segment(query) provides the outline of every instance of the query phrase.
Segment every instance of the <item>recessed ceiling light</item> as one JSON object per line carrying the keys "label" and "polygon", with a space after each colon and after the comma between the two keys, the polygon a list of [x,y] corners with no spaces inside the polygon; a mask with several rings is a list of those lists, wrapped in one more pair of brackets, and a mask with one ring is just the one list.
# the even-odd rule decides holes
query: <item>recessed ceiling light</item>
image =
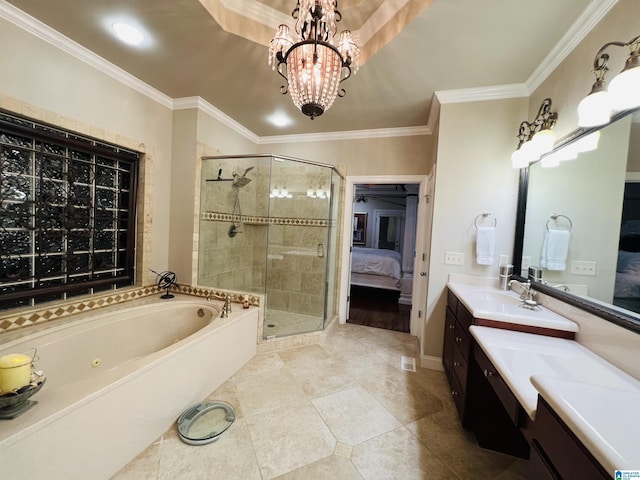
{"label": "recessed ceiling light", "polygon": [[120,22],[112,24],[112,28],[116,34],[119,39],[127,44],[136,46],[141,44],[143,42],[144,38],[143,34],[133,26]]}
{"label": "recessed ceiling light", "polygon": [[269,122],[278,127],[285,127],[291,124],[292,122],[291,118],[284,114],[280,112],[272,114],[269,118]]}

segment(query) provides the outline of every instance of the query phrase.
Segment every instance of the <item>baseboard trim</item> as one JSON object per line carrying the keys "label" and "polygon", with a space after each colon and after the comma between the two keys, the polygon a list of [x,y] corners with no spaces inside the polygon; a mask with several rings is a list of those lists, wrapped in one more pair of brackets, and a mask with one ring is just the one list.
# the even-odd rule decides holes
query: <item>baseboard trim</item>
{"label": "baseboard trim", "polygon": [[420,367],[438,371],[443,371],[442,358],[433,356],[425,355],[421,355],[420,360]]}

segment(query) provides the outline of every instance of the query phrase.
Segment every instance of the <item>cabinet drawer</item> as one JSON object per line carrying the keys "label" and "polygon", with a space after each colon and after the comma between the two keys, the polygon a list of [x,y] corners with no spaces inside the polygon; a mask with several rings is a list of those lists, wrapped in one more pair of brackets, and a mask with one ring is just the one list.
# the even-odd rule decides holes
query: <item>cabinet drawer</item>
{"label": "cabinet drawer", "polygon": [[467,329],[463,326],[458,321],[454,330],[454,344],[460,351],[465,360],[469,360],[470,349],[471,343],[471,337]]}
{"label": "cabinet drawer", "polygon": [[498,397],[502,403],[509,417],[513,421],[514,425],[519,425],[521,415],[522,415],[522,408],[514,395],[499,374],[491,362],[484,353],[480,347],[474,348],[474,355],[479,367]]}
{"label": "cabinet drawer", "polygon": [[533,443],[538,443],[546,459],[552,464],[553,468],[563,480],[598,480],[611,479],[611,473],[607,473],[592,455],[551,408],[544,399],[538,396],[538,403],[536,417],[532,427]]}
{"label": "cabinet drawer", "polygon": [[465,331],[468,331],[469,326],[474,325],[474,319],[473,315],[469,312],[462,302],[458,302],[456,313],[457,321],[463,326]]}
{"label": "cabinet drawer", "polygon": [[456,375],[451,375],[450,381],[451,393],[460,418],[464,425],[465,392],[458,379]]}
{"label": "cabinet drawer", "polygon": [[453,313],[448,306],[446,309],[445,325],[443,349],[443,354],[442,361],[445,372],[448,376],[450,375],[451,365],[455,339],[456,319]]}
{"label": "cabinet drawer", "polygon": [[452,372],[456,375],[460,383],[460,385],[466,388],[467,382],[467,378],[469,369],[469,365],[468,354],[463,354],[459,345],[455,345],[453,351],[451,368]]}

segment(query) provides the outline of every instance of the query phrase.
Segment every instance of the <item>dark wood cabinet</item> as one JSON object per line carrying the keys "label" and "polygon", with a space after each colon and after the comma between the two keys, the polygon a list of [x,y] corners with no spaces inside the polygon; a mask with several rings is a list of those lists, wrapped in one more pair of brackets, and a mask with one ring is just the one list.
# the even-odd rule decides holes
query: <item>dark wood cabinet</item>
{"label": "dark wood cabinet", "polygon": [[532,422],[529,439],[536,457],[529,463],[529,479],[534,480],[546,478],[568,480],[603,480],[612,478],[613,473],[605,470],[543,398],[538,395],[538,401],[535,421]]}
{"label": "dark wood cabinet", "polygon": [[520,457],[529,459],[528,479],[533,480],[590,480],[611,479],[613,472],[607,473],[600,464],[545,401],[539,396],[535,422],[531,420],[505,381],[484,352],[475,342],[469,330],[470,326],[478,323],[464,305],[452,292],[448,290],[442,362],[463,427],[473,432],[478,443],[481,447]]}
{"label": "dark wood cabinet", "polygon": [[448,379],[452,394],[462,423],[465,428],[470,427],[466,413],[466,404],[469,363],[471,355],[471,337],[468,329],[471,324],[473,317],[463,304],[455,296],[450,290],[448,293],[443,350],[443,366]]}

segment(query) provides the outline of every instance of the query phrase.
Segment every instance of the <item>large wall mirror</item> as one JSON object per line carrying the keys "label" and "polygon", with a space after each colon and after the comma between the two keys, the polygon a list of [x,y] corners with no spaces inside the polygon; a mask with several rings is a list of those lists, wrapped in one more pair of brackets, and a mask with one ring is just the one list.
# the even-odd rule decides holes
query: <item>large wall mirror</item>
{"label": "large wall mirror", "polygon": [[[597,149],[579,154],[577,159],[562,162],[555,168],[545,168],[538,162],[521,171],[514,256],[514,271],[521,273],[520,280],[526,280],[529,266],[542,267],[542,281],[532,281],[534,288],[640,334],[640,110],[617,114],[612,122],[600,129],[578,130],[558,143],[557,149],[569,146],[598,130],[600,136]],[[559,234],[557,238],[568,238],[568,249],[564,261],[550,266],[550,260],[543,252],[543,244],[550,239],[549,230],[570,230],[569,234]]]}

